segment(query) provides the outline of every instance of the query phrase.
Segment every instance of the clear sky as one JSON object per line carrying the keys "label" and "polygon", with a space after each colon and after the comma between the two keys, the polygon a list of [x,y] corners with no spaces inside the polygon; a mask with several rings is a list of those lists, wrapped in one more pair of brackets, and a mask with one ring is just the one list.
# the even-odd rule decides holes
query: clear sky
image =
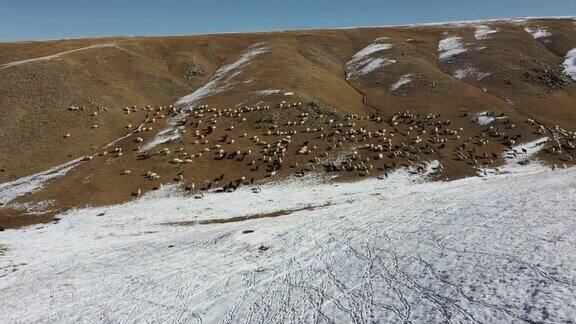
{"label": "clear sky", "polygon": [[39,39],[56,39],[92,36],[135,35],[169,35],[307,28],[320,28],[400,24],[507,17],[576,15],[576,0],[329,0],[285,0],[281,1],[247,0],[228,1],[218,0],[185,1],[177,0],[2,0],[0,4],[0,41]]}

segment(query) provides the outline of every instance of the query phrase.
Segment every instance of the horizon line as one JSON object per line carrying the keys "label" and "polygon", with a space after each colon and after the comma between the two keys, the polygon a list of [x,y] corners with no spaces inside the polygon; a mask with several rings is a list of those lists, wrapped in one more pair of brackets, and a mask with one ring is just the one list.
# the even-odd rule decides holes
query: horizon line
{"label": "horizon line", "polygon": [[131,35],[124,35],[120,34],[114,35],[86,36],[57,38],[35,39],[28,39],[12,41],[0,41],[0,44],[13,43],[42,42],[92,39],[123,38],[144,38],[167,37],[211,36],[218,35],[253,34],[276,33],[285,32],[306,31],[329,30],[363,29],[374,28],[407,28],[433,26],[456,25],[467,25],[481,23],[488,23],[529,20],[541,20],[548,19],[559,20],[572,19],[576,21],[576,13],[575,15],[555,16],[539,16],[517,17],[489,18],[483,19],[461,20],[429,22],[401,24],[379,25],[362,25],[356,26],[305,28],[291,28],[281,29],[259,30],[253,30],[237,31],[200,33],[196,34],[192,33],[174,34],[153,34]]}

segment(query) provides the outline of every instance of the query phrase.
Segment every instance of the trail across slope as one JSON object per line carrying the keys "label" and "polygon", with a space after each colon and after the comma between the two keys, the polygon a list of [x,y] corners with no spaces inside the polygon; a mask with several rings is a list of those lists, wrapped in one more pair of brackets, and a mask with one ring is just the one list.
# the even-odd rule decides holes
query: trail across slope
{"label": "trail across slope", "polygon": [[98,48],[115,47],[118,45],[114,43],[107,43],[105,44],[98,44],[71,50],[61,52],[45,56],[36,58],[23,60],[12,62],[7,63],[0,66],[0,69],[4,69],[24,64],[41,61],[51,60],[56,59],[69,54],[77,52],[82,51]]}

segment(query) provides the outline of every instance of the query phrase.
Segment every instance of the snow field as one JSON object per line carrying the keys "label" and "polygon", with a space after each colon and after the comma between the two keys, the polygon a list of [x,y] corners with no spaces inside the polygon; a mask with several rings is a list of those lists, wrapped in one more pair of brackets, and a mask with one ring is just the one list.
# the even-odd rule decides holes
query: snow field
{"label": "snow field", "polygon": [[[572,234],[576,228],[576,201],[568,198],[576,196],[576,168],[550,171],[537,165],[530,171],[469,178],[448,182],[430,182],[400,169],[384,180],[370,179],[358,182],[334,184],[311,178],[261,186],[258,194],[245,187],[228,194],[208,194],[200,200],[179,194],[177,187],[168,187],[123,205],[70,211],[58,224],[28,227],[24,230],[6,230],[0,237],[0,244],[7,248],[0,260],[0,309],[6,321],[91,322],[95,321],[290,322],[312,321],[329,322],[375,321],[454,322],[568,321],[576,316],[576,308],[571,301],[576,294],[576,242]],[[170,223],[267,214],[284,211],[284,215],[222,224],[179,226]],[[527,143],[528,152],[537,147],[537,143]],[[243,234],[247,228],[255,232]]]}

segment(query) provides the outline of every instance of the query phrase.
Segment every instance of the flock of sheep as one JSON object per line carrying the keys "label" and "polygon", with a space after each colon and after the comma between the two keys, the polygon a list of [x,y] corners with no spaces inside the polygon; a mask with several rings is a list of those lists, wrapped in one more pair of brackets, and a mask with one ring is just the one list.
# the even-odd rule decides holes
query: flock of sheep
{"label": "flock of sheep", "polygon": [[[321,108],[314,103],[283,103],[239,108],[220,108],[204,105],[189,107],[136,107],[124,108],[125,115],[141,112],[146,113],[143,122],[139,126],[125,125],[136,138],[118,142],[113,149],[106,148],[84,160],[90,161],[99,157],[106,159],[124,159],[123,165],[131,166],[120,173],[126,177],[141,176],[143,180],[132,192],[135,197],[148,190],[158,189],[168,182],[181,182],[188,191],[233,191],[241,185],[252,185],[256,181],[279,176],[302,176],[308,173],[322,171],[336,174],[344,180],[360,177],[386,175],[395,168],[406,167],[417,172],[423,171],[428,161],[438,160],[441,164],[433,169],[433,174],[447,177],[474,174],[479,168],[496,166],[503,163],[502,151],[512,149],[527,133],[533,136],[551,135],[554,139],[545,148],[546,156],[562,165],[571,163],[575,152],[576,134],[556,126],[550,127],[529,119],[519,128],[508,116],[501,115],[488,125],[479,125],[465,112],[461,112],[456,122],[437,114],[420,114],[408,111],[387,115],[358,116],[353,114],[341,115]],[[182,135],[153,149],[143,150],[141,145],[153,137],[156,123],[159,129],[166,126],[165,118],[172,118]]]}

